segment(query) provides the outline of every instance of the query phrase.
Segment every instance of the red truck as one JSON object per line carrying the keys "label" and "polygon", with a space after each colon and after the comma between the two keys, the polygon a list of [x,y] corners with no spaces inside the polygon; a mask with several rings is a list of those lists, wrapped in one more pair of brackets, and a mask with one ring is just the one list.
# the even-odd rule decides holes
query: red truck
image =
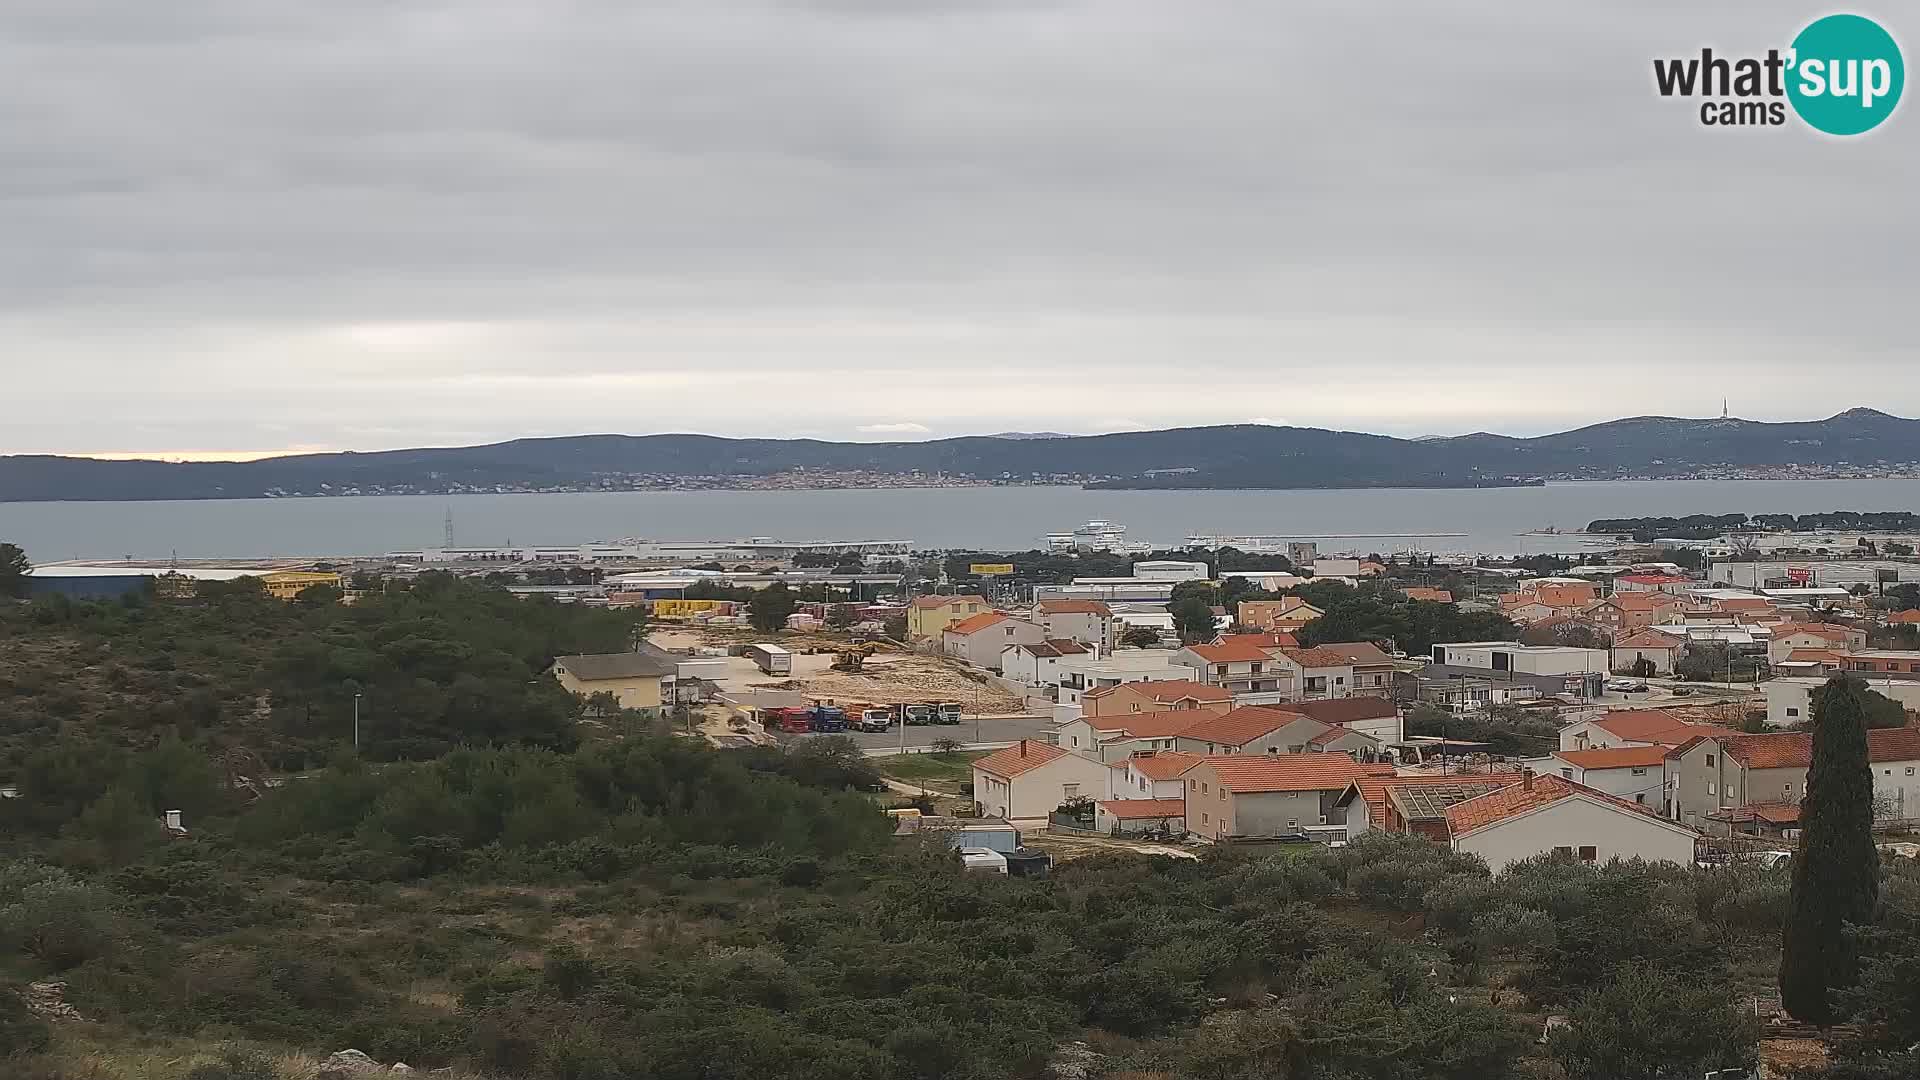
{"label": "red truck", "polygon": [[812,730],[811,724],[813,710],[809,708],[799,708],[778,708],[767,710],[763,713],[763,725],[770,731],[779,731],[787,733],[806,733]]}

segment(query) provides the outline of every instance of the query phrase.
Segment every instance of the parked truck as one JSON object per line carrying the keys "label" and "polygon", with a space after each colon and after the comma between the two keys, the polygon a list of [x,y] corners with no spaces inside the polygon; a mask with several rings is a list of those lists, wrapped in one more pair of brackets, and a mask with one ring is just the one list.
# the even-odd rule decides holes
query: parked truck
{"label": "parked truck", "polygon": [[942,702],[937,707],[937,722],[942,725],[959,725],[962,720],[962,706],[955,702]]}
{"label": "parked truck", "polygon": [[741,654],[756,664],[764,673],[772,675],[788,675],[792,673],[792,654],[786,649],[776,644],[764,643],[746,645]]}
{"label": "parked truck", "polygon": [[891,728],[894,718],[891,710],[885,707],[869,706],[860,710],[856,726],[861,732],[886,732]]}
{"label": "parked truck", "polygon": [[847,730],[849,722],[846,712],[835,705],[816,705],[809,712],[810,730],[817,733],[839,733]]}
{"label": "parked truck", "polygon": [[805,733],[812,730],[811,722],[812,718],[810,709],[793,707],[766,710],[762,715],[763,724],[770,732],[775,730],[786,733]]}
{"label": "parked truck", "polygon": [[908,725],[919,726],[936,723],[938,718],[935,706],[926,704],[903,705],[903,722]]}

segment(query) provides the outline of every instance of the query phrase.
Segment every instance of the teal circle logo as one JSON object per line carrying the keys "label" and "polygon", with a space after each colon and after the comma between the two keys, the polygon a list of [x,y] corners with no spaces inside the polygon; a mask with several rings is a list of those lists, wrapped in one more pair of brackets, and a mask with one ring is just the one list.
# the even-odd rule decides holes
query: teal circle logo
{"label": "teal circle logo", "polygon": [[1811,127],[1832,135],[1851,136],[1869,131],[1884,121],[1897,107],[1904,85],[1904,67],[1900,51],[1892,36],[1875,21],[1851,13],[1823,17],[1805,27],[1793,41],[1787,95],[1795,112]]}

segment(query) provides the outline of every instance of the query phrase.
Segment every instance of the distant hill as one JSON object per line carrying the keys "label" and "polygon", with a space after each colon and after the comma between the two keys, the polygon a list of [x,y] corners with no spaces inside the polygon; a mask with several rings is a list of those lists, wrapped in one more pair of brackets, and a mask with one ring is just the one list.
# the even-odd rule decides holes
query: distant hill
{"label": "distant hill", "polygon": [[1788,423],[1641,416],[1530,439],[1483,433],[1416,440],[1311,428],[1235,425],[1082,436],[1011,433],[915,442],[869,443],[727,438],[685,434],[580,436],[515,440],[482,446],[295,455],[243,463],[114,461],[42,455],[0,457],[0,501],[247,498],[279,495],[614,488],[660,486],[718,486],[795,471],[941,474],[982,480],[1086,482],[1092,486],[1142,488],[1470,487],[1509,484],[1537,477],[1593,479],[1692,475],[1714,470],[1871,467],[1920,461],[1920,421],[1857,408],[1823,420]]}

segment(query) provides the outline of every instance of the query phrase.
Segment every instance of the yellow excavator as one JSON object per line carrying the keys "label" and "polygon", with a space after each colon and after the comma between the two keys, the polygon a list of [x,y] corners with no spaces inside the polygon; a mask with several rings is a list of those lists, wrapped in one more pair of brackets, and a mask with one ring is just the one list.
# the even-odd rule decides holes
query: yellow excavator
{"label": "yellow excavator", "polygon": [[840,648],[831,666],[832,670],[849,673],[862,673],[865,660],[879,651],[879,646],[871,641],[859,644]]}

